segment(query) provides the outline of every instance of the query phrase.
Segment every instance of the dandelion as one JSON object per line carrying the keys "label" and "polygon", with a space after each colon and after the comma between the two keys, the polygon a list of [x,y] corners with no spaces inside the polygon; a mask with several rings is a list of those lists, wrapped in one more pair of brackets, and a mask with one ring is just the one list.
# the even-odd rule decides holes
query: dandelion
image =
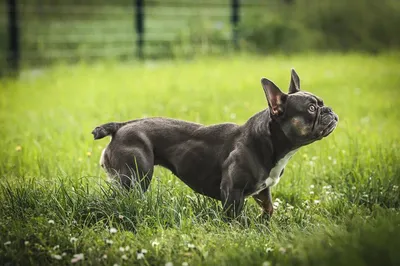
{"label": "dandelion", "polygon": [[62,256],[57,254],[52,254],[51,256],[53,259],[60,260],[62,259]]}
{"label": "dandelion", "polygon": [[266,252],[269,253],[273,251],[273,248],[268,248],[270,247],[266,248]]}
{"label": "dandelion", "polygon": [[127,254],[126,256],[125,254],[120,257],[124,260],[128,260]]}
{"label": "dandelion", "polygon": [[172,262],[168,262],[164,265],[167,266],[173,266],[173,263]]}
{"label": "dandelion", "polygon": [[76,237],[72,237],[71,239],[70,237],[70,242],[73,243],[77,241],[78,239]]}
{"label": "dandelion", "polygon": [[264,261],[266,262],[263,262],[262,266],[271,266],[271,263],[268,261]]}
{"label": "dandelion", "polygon": [[113,227],[112,228],[111,227],[109,231],[112,235],[113,234],[117,233],[117,229]]}
{"label": "dandelion", "polygon": [[190,243],[188,245],[189,250],[190,249],[194,249],[195,247],[195,245]]}
{"label": "dandelion", "polygon": [[90,158],[92,154],[89,150],[87,153],[88,158],[89,156]]}
{"label": "dandelion", "polygon": [[143,253],[139,252],[137,252],[137,259],[139,260],[144,259],[145,255]]}
{"label": "dandelion", "polygon": [[106,244],[112,245],[113,244],[113,240],[106,239],[105,243],[106,241]]}
{"label": "dandelion", "polygon": [[49,221],[48,219],[48,224],[54,224],[55,223],[54,220],[50,219]]}
{"label": "dandelion", "polygon": [[320,202],[320,200],[314,200],[315,205],[316,204],[319,204]]}
{"label": "dandelion", "polygon": [[80,261],[84,259],[84,254],[82,253],[78,254],[74,254],[72,260],[71,258],[71,263],[75,263]]}
{"label": "dandelion", "polygon": [[15,147],[15,151],[21,151],[22,149],[23,148],[19,145],[18,145]]}
{"label": "dandelion", "polygon": [[283,253],[282,254],[286,253],[286,249],[284,247],[280,247],[279,250],[279,252]]}

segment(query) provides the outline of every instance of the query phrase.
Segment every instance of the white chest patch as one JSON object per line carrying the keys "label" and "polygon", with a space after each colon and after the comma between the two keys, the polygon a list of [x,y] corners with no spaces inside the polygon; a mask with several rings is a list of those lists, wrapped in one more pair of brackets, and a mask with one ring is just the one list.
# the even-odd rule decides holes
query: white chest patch
{"label": "white chest patch", "polygon": [[275,185],[279,182],[280,178],[280,174],[291,158],[297,151],[297,149],[292,151],[287,154],[277,162],[275,166],[271,169],[269,175],[266,180],[262,183],[260,183],[258,188],[257,189],[252,195],[258,194],[261,191],[269,187],[271,187]]}

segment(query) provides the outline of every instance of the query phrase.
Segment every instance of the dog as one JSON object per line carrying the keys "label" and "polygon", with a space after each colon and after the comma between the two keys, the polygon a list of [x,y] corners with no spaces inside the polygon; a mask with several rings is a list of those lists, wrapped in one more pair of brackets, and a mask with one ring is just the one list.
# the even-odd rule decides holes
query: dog
{"label": "dog", "polygon": [[138,119],[125,122],[110,122],[97,127],[92,131],[95,140],[111,135],[111,141],[101,154],[100,164],[110,176],[116,178],[126,189],[138,184],[144,192],[149,188],[155,165],[164,166],[196,192],[222,202],[224,212],[230,217],[237,217],[241,211],[246,197],[252,196],[262,208],[262,214],[271,217],[273,213],[271,187],[278,183],[289,160],[301,147],[312,143],[330,135],[336,127],[339,119],[330,107],[325,106],[323,100],[314,94],[300,90],[300,78],[292,68],[288,94],[284,93],[271,81],[265,78],[260,79],[269,107],[254,115],[244,124],[225,123],[205,126],[201,124],[174,119],[157,117]]}

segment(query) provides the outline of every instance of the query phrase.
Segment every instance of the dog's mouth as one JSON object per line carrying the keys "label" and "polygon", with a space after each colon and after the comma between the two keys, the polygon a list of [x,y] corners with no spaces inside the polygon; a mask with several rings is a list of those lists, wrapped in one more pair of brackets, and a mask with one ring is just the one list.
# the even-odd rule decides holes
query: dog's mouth
{"label": "dog's mouth", "polygon": [[332,133],[336,127],[337,125],[337,120],[333,120],[324,128],[326,129],[322,130],[320,136],[322,137],[326,137]]}

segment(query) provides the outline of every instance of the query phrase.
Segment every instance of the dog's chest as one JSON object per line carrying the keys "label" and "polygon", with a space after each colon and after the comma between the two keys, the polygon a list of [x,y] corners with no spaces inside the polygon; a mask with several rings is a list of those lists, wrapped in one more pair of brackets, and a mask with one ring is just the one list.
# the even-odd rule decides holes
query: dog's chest
{"label": "dog's chest", "polygon": [[271,187],[275,185],[279,182],[280,178],[280,175],[282,171],[285,167],[291,158],[296,152],[298,150],[293,150],[280,159],[270,171],[268,177],[257,185],[257,189],[256,190],[252,195],[258,194],[261,191],[269,187]]}

